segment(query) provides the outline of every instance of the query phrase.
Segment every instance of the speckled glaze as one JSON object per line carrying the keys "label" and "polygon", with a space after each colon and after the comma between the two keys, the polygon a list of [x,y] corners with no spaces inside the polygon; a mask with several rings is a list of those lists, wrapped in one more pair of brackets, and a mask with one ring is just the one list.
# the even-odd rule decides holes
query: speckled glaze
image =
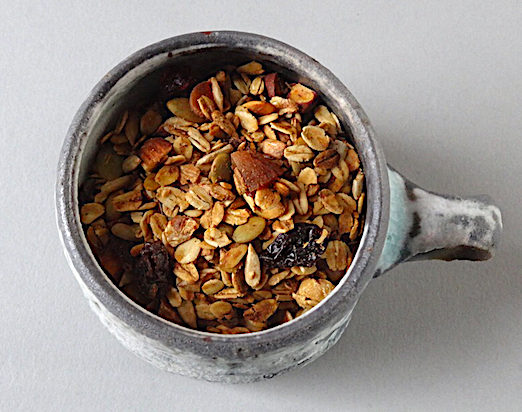
{"label": "speckled glaze", "polygon": [[[349,322],[355,304],[370,280],[406,260],[425,258],[482,260],[490,257],[501,232],[500,212],[485,199],[462,199],[434,194],[420,189],[388,167],[366,115],[346,87],[329,71],[309,56],[279,41],[254,34],[224,31],[186,34],[155,43],[131,55],[107,74],[95,87],[77,113],[67,134],[59,161],[56,191],[57,220],[67,259],[91,307],[111,333],[128,349],[159,368],[192,377],[221,382],[249,382],[278,375],[315,359],[336,343]],[[115,287],[99,266],[89,248],[80,224],[78,201],[78,187],[86,176],[89,164],[96,150],[96,141],[107,127],[114,123],[124,104],[146,97],[157,69],[173,62],[216,67],[225,62],[242,62],[256,59],[298,81],[304,82],[317,90],[346,127],[351,129],[366,175],[367,207],[365,227],[361,243],[347,274],[333,292],[310,312],[288,323],[265,331],[244,335],[223,336],[193,330],[168,322],[136,305]]]}

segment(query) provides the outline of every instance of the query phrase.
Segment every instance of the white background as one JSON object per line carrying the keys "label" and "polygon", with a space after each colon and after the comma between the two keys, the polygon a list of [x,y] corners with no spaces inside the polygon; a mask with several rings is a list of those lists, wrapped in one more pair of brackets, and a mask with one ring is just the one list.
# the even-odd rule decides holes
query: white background
{"label": "white background", "polygon": [[[522,305],[521,186],[522,6],[520,1],[315,1],[161,1],[10,1],[0,1],[0,410],[79,411],[143,410],[342,411],[522,411]],[[102,326],[89,309],[64,259],[55,226],[53,192],[58,154],[69,123],[90,89],[108,70],[132,52],[148,44],[186,31],[230,29],[258,32],[285,41],[318,59],[344,81],[365,108],[385,150],[387,160],[412,180],[432,190],[456,194],[490,193],[504,210],[505,231],[498,255],[488,263],[419,262],[406,264],[369,285],[357,308],[350,327],[336,346],[315,363],[285,376],[256,384],[230,386],[196,381],[158,371],[124,349]]]}

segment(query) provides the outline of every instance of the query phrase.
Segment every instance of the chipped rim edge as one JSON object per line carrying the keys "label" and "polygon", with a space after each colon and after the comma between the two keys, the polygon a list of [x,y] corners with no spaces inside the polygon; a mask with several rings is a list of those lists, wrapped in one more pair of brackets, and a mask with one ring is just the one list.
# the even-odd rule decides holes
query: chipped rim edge
{"label": "chipped rim edge", "polygon": [[[336,309],[338,305],[348,299],[352,307],[371,279],[384,245],[389,215],[389,188],[386,162],[381,148],[374,138],[374,131],[365,113],[355,98],[335,75],[310,56],[280,41],[257,34],[234,31],[216,31],[191,33],[175,36],[150,45],[132,54],[117,65],[98,82],[78,110],[68,130],[59,158],[55,197],[57,223],[64,248],[81,279],[103,306],[130,327],[149,338],[192,352],[207,351],[209,344],[224,357],[236,355],[236,348],[254,344],[258,353],[270,352],[275,347],[287,345],[289,340],[295,344],[309,340]],[[347,113],[340,116],[348,118],[364,166],[367,188],[366,221],[362,238],[350,269],[332,293],[313,309],[304,315],[290,322],[259,332],[236,335],[221,335],[194,330],[171,323],[145,310],[125,296],[107,277],[96,261],[83,239],[83,233],[78,216],[76,183],[84,142],[87,138],[86,129],[95,108],[125,74],[155,56],[177,49],[196,49],[214,46],[248,50],[276,58],[297,72],[301,71],[298,66],[307,67],[306,72],[312,78],[322,78],[336,91],[337,99],[345,101]],[[253,44],[259,45],[254,51]]]}

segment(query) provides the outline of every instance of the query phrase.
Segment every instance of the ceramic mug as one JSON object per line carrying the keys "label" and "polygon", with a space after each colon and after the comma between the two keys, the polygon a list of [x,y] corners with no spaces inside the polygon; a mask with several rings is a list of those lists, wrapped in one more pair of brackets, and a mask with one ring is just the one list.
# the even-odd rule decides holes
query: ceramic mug
{"label": "ceramic mug", "polygon": [[[164,370],[207,380],[230,382],[246,382],[271,377],[311,362],[336,343],[349,322],[354,306],[370,280],[402,262],[417,259],[445,259],[484,260],[491,257],[499,239],[502,227],[500,210],[486,197],[462,198],[437,194],[421,189],[388,166],[368,119],[359,104],[346,87],[328,70],[311,57],[277,40],[249,33],[222,31],[187,34],[170,38],[146,47],[127,58],[102,78],[78,111],[66,136],[59,162],[56,192],[57,220],[67,259],[91,306],[102,322],[121,343],[137,355]],[[350,128],[366,175],[367,197],[366,221],[361,242],[347,273],[329,296],[306,314],[285,324],[259,332],[240,335],[221,335],[193,330],[169,322],[143,309],[123,294],[110,280],[98,264],[88,245],[80,222],[78,202],[78,187],[86,177],[102,133],[115,122],[124,107],[141,98],[151,97],[152,86],[159,69],[174,62],[202,67],[217,67],[221,64],[243,63],[254,59],[294,80],[308,85],[317,91],[346,128]]]}

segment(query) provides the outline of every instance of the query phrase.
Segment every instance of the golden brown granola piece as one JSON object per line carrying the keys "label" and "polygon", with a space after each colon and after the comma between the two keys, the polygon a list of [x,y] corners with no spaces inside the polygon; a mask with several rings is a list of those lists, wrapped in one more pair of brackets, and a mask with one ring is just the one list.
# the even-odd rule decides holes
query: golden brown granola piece
{"label": "golden brown granola piece", "polygon": [[200,226],[195,219],[184,216],[178,216],[173,217],[168,223],[166,228],[164,232],[165,238],[167,242],[170,246],[175,247],[189,239],[197,228]]}
{"label": "golden brown granola piece", "polygon": [[277,309],[278,305],[277,301],[274,299],[265,299],[255,304],[249,309],[244,312],[244,319],[254,322],[266,322],[267,319],[274,314]]}

